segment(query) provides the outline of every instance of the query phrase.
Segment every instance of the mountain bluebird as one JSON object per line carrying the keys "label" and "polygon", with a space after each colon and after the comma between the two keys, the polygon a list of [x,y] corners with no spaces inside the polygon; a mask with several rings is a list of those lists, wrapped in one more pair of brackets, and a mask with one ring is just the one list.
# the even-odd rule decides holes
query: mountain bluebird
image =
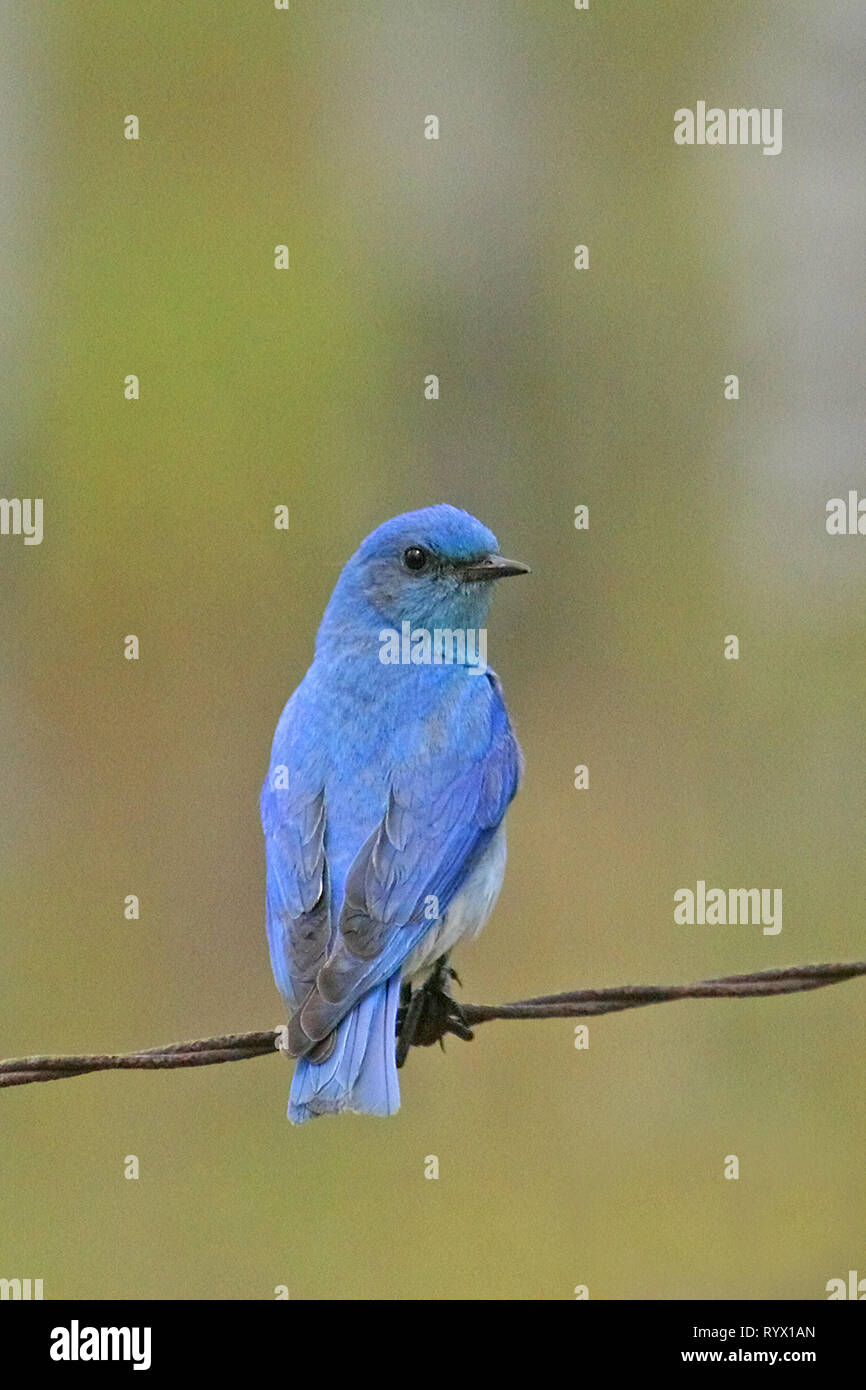
{"label": "mountain bluebird", "polygon": [[287,703],[277,726],[261,804],[267,863],[267,928],[273,974],[289,1009],[288,1050],[297,1059],[287,1112],[293,1122],[342,1111],[387,1115],[399,1109],[395,1034],[401,984],[410,996],[413,981],[438,962],[433,978],[441,985],[447,954],[457,941],[480,932],[498,897],[505,869],[505,813],[517,789],[523,763],[497,677],[486,668],[486,619],[495,578],[527,572],[527,566],[501,558],[495,536],[470,514],[446,504],[391,518],[368,536],[340,574],[317,635],[313,664]]}

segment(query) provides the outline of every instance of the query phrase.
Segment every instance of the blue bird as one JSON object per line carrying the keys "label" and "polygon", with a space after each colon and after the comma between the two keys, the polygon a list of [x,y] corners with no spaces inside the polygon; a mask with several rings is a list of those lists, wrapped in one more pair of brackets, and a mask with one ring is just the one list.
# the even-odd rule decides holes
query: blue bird
{"label": "blue bird", "polygon": [[498,678],[486,668],[486,621],[494,579],[527,572],[528,566],[501,558],[495,536],[472,515],[443,503],[395,517],[373,531],[343,568],[317,635],[313,664],[287,703],[277,726],[260,804],[267,859],[267,931],[274,979],[289,1008],[288,1051],[297,1058],[287,1114],[296,1124],[320,1114],[350,1111],[388,1116],[400,1108],[395,1039],[398,1005],[411,994],[413,981],[434,966],[430,989],[441,994],[448,953],[459,939],[475,937],[491,913],[502,883],[506,861],[505,814],[519,784],[523,759],[510,723]]}

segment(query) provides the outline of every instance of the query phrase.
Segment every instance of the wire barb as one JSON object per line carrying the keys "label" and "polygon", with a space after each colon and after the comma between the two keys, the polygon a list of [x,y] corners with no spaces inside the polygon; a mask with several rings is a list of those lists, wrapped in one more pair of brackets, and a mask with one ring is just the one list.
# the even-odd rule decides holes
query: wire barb
{"label": "wire barb", "polygon": [[[866,975],[866,961],[799,966],[717,978],[688,985],[652,986],[631,985],[551,995],[500,1005],[463,1005],[462,1013],[469,1028],[491,1020],[588,1017],[682,999],[754,998],[809,991]],[[56,1080],[107,1070],[164,1070],[246,1060],[279,1051],[285,1025],[274,1029],[171,1044],[138,1052],[120,1054],[25,1057],[0,1061],[0,1088]]]}

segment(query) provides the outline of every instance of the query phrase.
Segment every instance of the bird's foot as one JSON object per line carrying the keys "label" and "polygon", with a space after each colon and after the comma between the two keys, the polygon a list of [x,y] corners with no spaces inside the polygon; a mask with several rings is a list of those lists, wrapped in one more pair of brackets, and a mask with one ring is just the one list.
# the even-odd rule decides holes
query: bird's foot
{"label": "bird's foot", "polygon": [[404,1065],[411,1046],[430,1046],[437,1042],[444,1048],[443,1038],[450,1033],[466,1041],[472,1040],[474,1035],[468,1025],[462,1005],[448,992],[448,983],[453,980],[461,984],[456,972],[448,964],[446,955],[438,959],[425,983],[414,991],[408,983],[403,986],[397,1020],[396,1062],[398,1069]]}

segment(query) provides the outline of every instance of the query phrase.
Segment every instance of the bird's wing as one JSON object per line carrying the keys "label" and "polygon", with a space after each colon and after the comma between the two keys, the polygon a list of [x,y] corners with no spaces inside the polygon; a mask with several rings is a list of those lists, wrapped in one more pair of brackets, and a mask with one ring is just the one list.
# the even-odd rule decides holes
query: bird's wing
{"label": "bird's wing", "polygon": [[441,918],[498,827],[516,790],[520,773],[520,754],[497,684],[492,683],[488,737],[474,755],[433,750],[395,769],[384,818],[360,850],[347,876],[344,904],[332,949],[317,971],[314,984],[289,1024],[289,1046],[294,1055],[303,1055],[328,1036],[361,995],[395,973],[415,945]]}
{"label": "bird's wing", "polygon": [[331,929],[328,874],[325,853],[326,812],[323,787],[312,771],[293,767],[290,774],[274,758],[262,791],[261,808],[266,851],[267,875],[266,900],[268,937],[275,979],[280,990],[293,1009],[305,999],[327,955]]}

